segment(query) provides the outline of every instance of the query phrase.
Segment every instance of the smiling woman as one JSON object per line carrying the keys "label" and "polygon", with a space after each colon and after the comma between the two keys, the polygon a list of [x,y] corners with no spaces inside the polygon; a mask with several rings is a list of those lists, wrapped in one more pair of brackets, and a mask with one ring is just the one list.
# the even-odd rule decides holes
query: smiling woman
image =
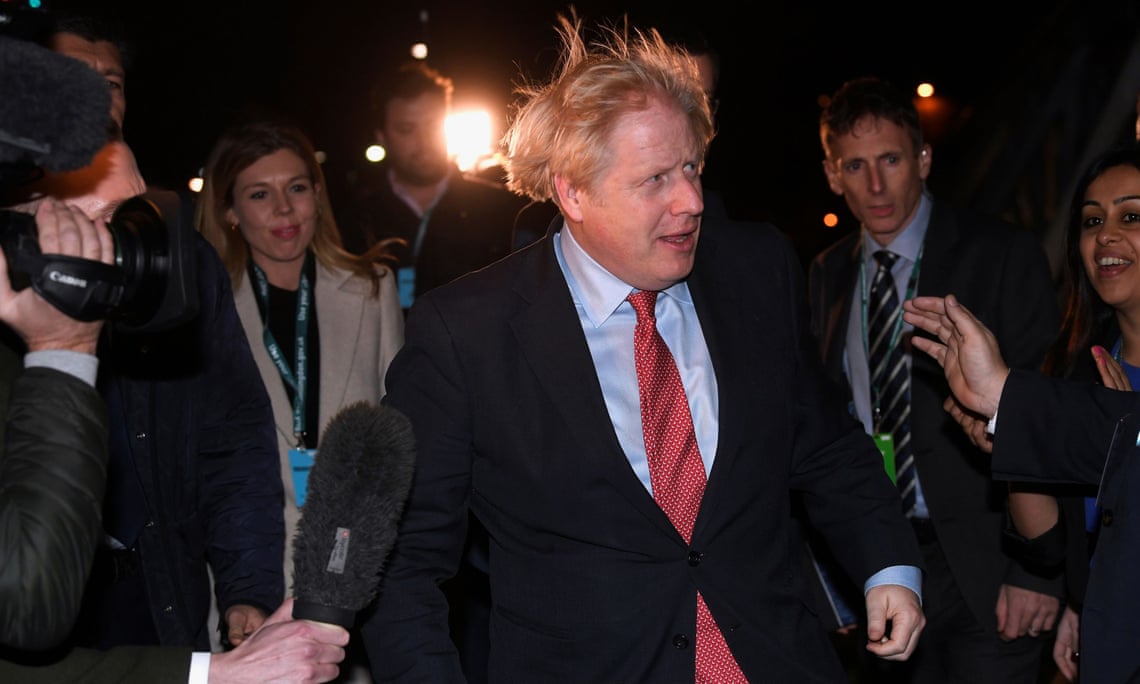
{"label": "smiling woman", "polygon": [[[1078,182],[1068,216],[1063,284],[1067,309],[1063,327],[1045,362],[1044,373],[1057,377],[1098,382],[1115,389],[1128,391],[1140,388],[1140,176],[1140,144],[1132,143],[1105,151],[1091,163]],[[1072,681],[1076,676],[1081,613],[1089,575],[1089,549],[1093,548],[1099,526],[1095,487],[1028,487],[1013,482],[1010,497],[1010,515],[1015,528],[1006,534],[1034,563],[1055,573],[1064,568],[1068,602],[1058,623],[1052,658],[1059,671]]]}
{"label": "smiling woman", "polygon": [[[321,169],[308,138],[297,128],[267,121],[230,128],[217,141],[208,160],[196,220],[199,229],[220,254],[231,277],[236,308],[273,407],[285,495],[285,530],[288,541],[295,537],[309,469],[317,456],[321,428],[345,405],[362,400],[377,402],[384,394],[387,366],[403,342],[403,319],[392,269],[376,264],[385,258],[388,243],[380,243],[363,257],[343,251]],[[285,556],[286,587],[293,586],[292,543],[288,543]],[[356,663],[352,681],[371,681],[363,665]]]}

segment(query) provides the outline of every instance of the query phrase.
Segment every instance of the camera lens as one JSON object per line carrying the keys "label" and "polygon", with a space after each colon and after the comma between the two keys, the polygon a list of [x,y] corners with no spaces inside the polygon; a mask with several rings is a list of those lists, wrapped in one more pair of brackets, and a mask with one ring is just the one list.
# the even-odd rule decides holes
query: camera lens
{"label": "camera lens", "polygon": [[112,233],[115,249],[115,265],[123,269],[125,278],[120,317],[126,324],[137,325],[149,320],[161,306],[166,285],[170,262],[166,227],[162,217],[152,203],[140,195],[126,201],[116,210],[108,227]]}

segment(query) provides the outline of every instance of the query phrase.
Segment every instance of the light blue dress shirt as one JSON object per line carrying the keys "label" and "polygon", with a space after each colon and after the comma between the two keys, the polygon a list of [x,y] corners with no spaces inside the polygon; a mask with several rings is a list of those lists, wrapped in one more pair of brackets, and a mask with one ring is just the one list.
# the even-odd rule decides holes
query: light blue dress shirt
{"label": "light blue dress shirt", "polygon": [[[651,494],[652,488],[641,426],[640,405],[633,344],[636,315],[631,304],[626,299],[635,289],[609,272],[585,252],[575,240],[569,227],[564,224],[562,230],[553,236],[556,258],[569,287],[586,339],[610,417],[619,441],[634,472]],[[655,309],[658,331],[674,356],[689,403],[698,445],[707,475],[711,472],[717,448],[719,411],[717,385],[708,350],[687,284],[680,282],[663,291],[658,297]],[[864,591],[882,584],[899,584],[911,589],[921,598],[921,570],[912,566],[891,566],[872,575],[864,585]]]}

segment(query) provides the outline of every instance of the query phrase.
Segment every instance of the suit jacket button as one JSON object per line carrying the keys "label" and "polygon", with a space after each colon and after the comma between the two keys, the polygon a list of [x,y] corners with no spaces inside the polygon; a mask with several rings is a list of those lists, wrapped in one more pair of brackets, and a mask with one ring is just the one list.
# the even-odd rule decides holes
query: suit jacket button
{"label": "suit jacket button", "polygon": [[673,645],[676,649],[681,650],[688,648],[689,644],[689,640],[687,636],[683,634],[675,634],[672,640]]}
{"label": "suit jacket button", "polygon": [[1112,525],[1114,515],[1112,509],[1103,509],[1101,517],[1101,522],[1104,527],[1108,527]]}
{"label": "suit jacket button", "polygon": [[703,554],[697,551],[690,551],[687,558],[688,564],[693,567],[698,566],[702,562],[703,558]]}

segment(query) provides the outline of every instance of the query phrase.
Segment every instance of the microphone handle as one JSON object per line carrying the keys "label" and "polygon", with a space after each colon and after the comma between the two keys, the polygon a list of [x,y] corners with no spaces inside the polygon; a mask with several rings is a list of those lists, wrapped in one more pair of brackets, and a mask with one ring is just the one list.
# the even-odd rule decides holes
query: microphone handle
{"label": "microphone handle", "polygon": [[356,611],[348,609],[325,605],[296,598],[293,605],[292,616],[296,619],[304,619],[337,625],[346,629],[351,629],[355,623]]}

